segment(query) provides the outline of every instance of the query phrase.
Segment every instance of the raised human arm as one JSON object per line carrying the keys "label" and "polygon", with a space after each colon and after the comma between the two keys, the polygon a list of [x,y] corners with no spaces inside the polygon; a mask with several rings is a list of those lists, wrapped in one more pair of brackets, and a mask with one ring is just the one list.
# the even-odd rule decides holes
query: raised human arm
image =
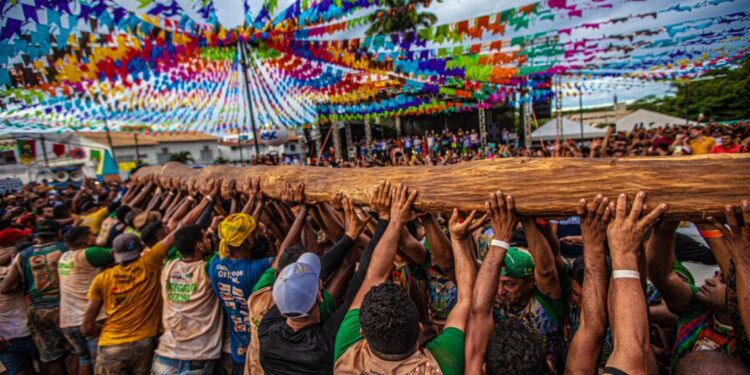
{"label": "raised human arm", "polygon": [[465,374],[484,374],[485,355],[488,343],[492,334],[494,323],[492,315],[492,306],[498,288],[500,270],[507,252],[507,245],[510,241],[518,223],[518,219],[515,213],[513,196],[504,196],[501,190],[490,194],[490,200],[485,204],[493,229],[493,241],[490,246],[488,253],[479,269],[472,296],[472,304],[466,330],[465,351]]}
{"label": "raised human arm", "polygon": [[[367,274],[376,248],[380,242],[390,222],[382,219],[378,221],[377,227],[370,242],[366,246],[361,256],[358,268],[352,276],[349,282],[349,286],[344,303],[338,307],[335,313],[326,321],[325,326],[326,331],[329,336],[335,336],[339,329],[345,315],[352,305],[353,301],[358,298],[362,285]],[[377,209],[385,209],[389,212],[391,207],[390,190],[390,183],[381,182],[375,190],[371,199],[371,205]]]}
{"label": "raised human arm", "polygon": [[184,203],[185,203],[185,194],[181,191],[177,191],[176,195],[174,200],[167,209],[165,214],[165,218],[168,220],[172,217],[173,217],[176,212],[180,206]]}
{"label": "raised human arm", "polygon": [[359,237],[366,224],[370,220],[368,216],[360,218],[355,211],[352,201],[346,197],[342,197],[342,203],[345,213],[345,233],[333,247],[327,251],[321,258],[321,279],[325,280],[340,267],[348,251],[355,243],[354,239]]}
{"label": "raised human arm", "polygon": [[450,312],[446,320],[444,328],[452,327],[465,332],[467,322],[471,309],[472,294],[477,273],[476,263],[471,254],[471,234],[485,224],[487,220],[487,215],[480,218],[475,221],[476,211],[472,211],[468,217],[462,222],[459,222],[458,210],[455,208],[449,222],[449,228],[451,235],[451,240],[453,256],[455,263],[455,271],[457,291],[457,300],[456,304]]}
{"label": "raised human arm", "polygon": [[451,277],[451,279],[455,280],[453,254],[450,240],[441,229],[433,214],[428,213],[423,217],[422,222],[425,229],[425,236],[430,249],[431,258],[443,273]]}
{"label": "raised human arm", "polygon": [[[746,334],[750,331],[750,201],[742,200],[738,209],[729,205],[725,206],[725,214],[726,222],[729,228],[721,224],[714,218],[709,218],[715,228],[722,232],[726,241],[728,251],[735,263],[737,295],[737,302],[741,320]],[[746,338],[750,341],[750,336]]]}
{"label": "raised human arm", "polygon": [[322,221],[322,229],[325,233],[328,238],[332,240],[340,238],[344,233],[344,226],[334,215],[331,208],[325,203],[318,203],[316,206],[316,210],[318,211],[319,217]]}
{"label": "raised human arm", "polygon": [[729,271],[729,266],[731,257],[727,242],[721,231],[716,230],[714,224],[710,223],[694,223],[700,232],[714,256],[721,270],[722,274],[727,275]]}
{"label": "raised human arm", "polygon": [[281,254],[290,246],[300,242],[300,234],[301,234],[307,215],[309,208],[307,205],[301,205],[297,213],[295,220],[292,224],[290,229],[283,241],[279,247],[277,254],[271,266],[273,268],[278,268],[278,264]]}
{"label": "raised human arm", "polygon": [[374,256],[361,287],[360,288],[349,309],[359,308],[365,295],[371,288],[384,282],[388,279],[390,270],[393,264],[397,250],[398,240],[402,226],[409,221],[413,220],[415,216],[411,208],[413,203],[416,198],[418,193],[416,190],[407,195],[407,189],[403,184],[399,184],[391,189],[390,196],[392,201],[391,206],[390,221],[386,230],[374,251],[377,256]]}
{"label": "raised human arm", "polygon": [[148,211],[154,210],[159,204],[164,195],[158,187],[151,199],[148,203],[145,210]]}
{"label": "raised human arm", "polygon": [[645,192],[638,192],[632,207],[628,212],[627,195],[621,194],[618,198],[616,205],[610,203],[610,210],[614,211],[614,220],[610,220],[607,231],[607,236],[612,259],[613,277],[610,286],[609,311],[614,343],[614,350],[606,365],[630,374],[646,374],[650,350],[647,309],[646,302],[638,270],[638,250],[644,236],[667,208],[667,204],[661,204],[655,209],[649,212],[644,212],[643,204],[646,196]]}
{"label": "raised human arm", "polygon": [[175,194],[174,192],[170,190],[162,193],[163,197],[161,203],[158,208],[160,212],[166,213],[167,210],[173,202],[175,198]]}
{"label": "raised human arm", "polygon": [[80,188],[76,193],[72,201],[72,206],[73,212],[78,212],[80,205],[80,201],[83,197],[85,195],[89,192],[87,187],[88,183],[88,179],[84,178]]}
{"label": "raised human arm", "polygon": [[156,253],[155,252],[154,257],[161,258],[165,257],[167,252],[172,246],[174,242],[174,237],[176,230],[183,226],[194,223],[208,206],[212,205],[219,193],[219,181],[211,181],[204,192],[204,196],[200,203],[190,210],[178,223],[174,230],[170,230],[170,232],[164,239],[160,241],[158,246],[155,247],[160,251]]}
{"label": "raised human arm", "polygon": [[426,251],[422,243],[415,238],[409,231],[406,226],[402,226],[399,237],[398,246],[399,253],[405,257],[414,264],[421,265],[425,263]]}
{"label": "raised human arm", "polygon": [[192,203],[194,202],[194,198],[189,196],[185,199],[183,201],[167,221],[167,227],[170,232],[176,229],[179,223],[186,213],[190,211]]}
{"label": "raised human arm", "polygon": [[583,242],[584,260],[584,278],[582,295],[580,324],[571,342],[566,363],[565,374],[593,374],[597,372],[599,357],[605,336],[607,325],[607,292],[609,283],[605,258],[606,230],[610,215],[609,203],[608,198],[597,195],[592,205],[587,205],[585,198],[579,202],[578,213],[581,220],[581,229]]}
{"label": "raised human arm", "polygon": [[131,207],[139,207],[151,193],[154,187],[155,187],[155,183],[153,181],[148,183],[138,194],[127,204]]}
{"label": "raised human arm", "polygon": [[539,292],[551,299],[556,300],[562,297],[562,290],[560,284],[554,255],[550,246],[540,229],[536,223],[534,218],[526,217],[521,220],[524,228],[524,232],[528,243],[528,249],[534,262],[534,268],[535,272],[534,276],[535,282]]}
{"label": "raised human arm", "polygon": [[646,261],[648,277],[659,292],[671,312],[678,314],[684,312],[689,308],[693,299],[693,294],[689,286],[674,271],[675,257],[675,246],[676,230],[679,222],[671,221],[657,223],[654,228],[651,236],[646,246]]}

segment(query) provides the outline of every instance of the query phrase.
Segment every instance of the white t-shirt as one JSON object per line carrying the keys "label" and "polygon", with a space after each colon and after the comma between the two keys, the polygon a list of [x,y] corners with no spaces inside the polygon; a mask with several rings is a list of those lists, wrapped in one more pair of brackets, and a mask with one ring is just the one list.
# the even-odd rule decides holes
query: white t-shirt
{"label": "white t-shirt", "polygon": [[[0,293],[0,339],[5,339],[7,340],[29,336],[31,334],[28,326],[27,309],[27,305],[22,292],[15,292],[10,294],[4,294]],[[4,281],[11,269],[11,266],[0,266],[0,284]]]}
{"label": "white t-shirt", "polygon": [[214,360],[220,358],[222,345],[222,324],[223,320],[221,307],[212,289],[210,279],[205,269],[205,262],[201,260],[193,261],[187,261],[176,259],[167,263],[162,270],[161,283],[163,304],[162,315],[163,334],[160,338],[156,354],[168,358],[180,360]]}
{"label": "white t-shirt", "polygon": [[[58,263],[58,271],[60,290],[60,327],[64,328],[81,326],[88,303],[86,296],[92,282],[101,269],[93,266],[86,259],[86,249],[81,249],[77,250],[73,250],[63,253]],[[106,314],[102,308],[96,320],[101,320],[106,319]]]}

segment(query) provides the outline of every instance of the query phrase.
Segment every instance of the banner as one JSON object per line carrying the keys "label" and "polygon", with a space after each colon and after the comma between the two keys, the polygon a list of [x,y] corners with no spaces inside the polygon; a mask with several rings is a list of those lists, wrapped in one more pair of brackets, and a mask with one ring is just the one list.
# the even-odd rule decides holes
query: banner
{"label": "banner", "polygon": [[19,159],[22,164],[28,164],[36,160],[36,140],[16,140],[17,152]]}

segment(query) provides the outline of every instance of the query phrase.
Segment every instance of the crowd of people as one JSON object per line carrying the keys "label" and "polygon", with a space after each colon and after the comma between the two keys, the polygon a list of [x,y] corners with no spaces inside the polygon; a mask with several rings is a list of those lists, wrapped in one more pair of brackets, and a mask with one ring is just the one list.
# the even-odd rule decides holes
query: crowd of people
{"label": "crowd of people", "polygon": [[304,160],[296,156],[265,156],[253,159],[253,164],[278,165],[316,165],[328,167],[353,167],[443,165],[474,160],[515,157],[603,157],[700,155],[712,153],[750,153],[750,124],[741,121],[731,125],[715,123],[646,128],[637,125],[632,131],[616,130],[614,125],[609,126],[604,137],[582,141],[571,138],[546,142],[532,137],[533,146],[527,149],[520,143],[518,135],[503,128],[498,142],[483,145],[476,129],[465,131],[461,128],[455,132],[446,129],[441,132],[430,130],[420,135],[406,135],[393,138],[375,138],[369,144],[363,139],[353,143],[357,154],[347,161],[335,157],[334,149],[330,148],[321,154],[320,158],[314,157]]}
{"label": "crowd of people", "polygon": [[[500,374],[558,374],[749,373],[750,348],[750,202],[717,208],[725,214],[697,224],[665,220],[668,205],[646,201],[646,195],[607,197],[570,197],[578,206],[578,215],[564,219],[518,216],[512,195],[498,191],[489,196],[483,212],[416,212],[412,207],[420,192],[384,181],[375,187],[369,205],[357,206],[340,193],[332,202],[308,201],[303,184],[285,183],[280,199],[270,198],[256,179],[229,184],[217,179],[206,183],[142,176],[125,183],[85,181],[80,188],[57,189],[36,182],[2,198],[0,226],[0,370],[11,374]],[[713,265],[717,271],[704,282],[695,279],[684,261]]]}

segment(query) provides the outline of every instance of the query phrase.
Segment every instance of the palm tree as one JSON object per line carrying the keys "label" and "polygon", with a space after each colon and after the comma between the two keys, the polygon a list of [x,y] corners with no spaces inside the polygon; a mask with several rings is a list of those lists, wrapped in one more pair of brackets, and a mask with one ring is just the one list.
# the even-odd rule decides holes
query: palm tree
{"label": "palm tree", "polygon": [[191,153],[188,151],[181,151],[176,153],[172,153],[169,158],[169,161],[173,161],[183,163],[183,164],[194,163],[194,159],[192,157]]}
{"label": "palm tree", "polygon": [[[429,7],[431,0],[381,0],[380,4],[385,6],[375,11],[370,17],[371,24],[366,33],[368,36],[398,32],[415,30],[419,27],[429,27],[437,22],[437,17],[434,13],[416,11],[418,6]],[[439,3],[443,0],[437,0]]]}

